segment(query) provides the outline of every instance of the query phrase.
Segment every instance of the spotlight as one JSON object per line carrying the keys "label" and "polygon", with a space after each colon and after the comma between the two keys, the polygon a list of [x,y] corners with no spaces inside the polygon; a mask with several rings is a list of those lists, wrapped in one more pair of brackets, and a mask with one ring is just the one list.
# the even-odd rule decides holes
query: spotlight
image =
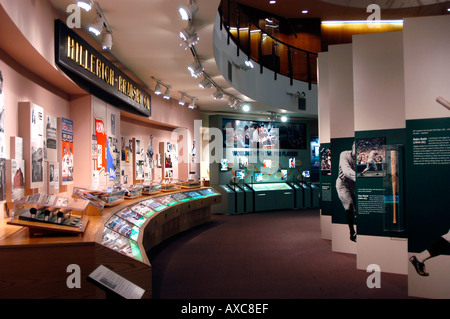
{"label": "spotlight", "polygon": [[190,109],[195,109],[196,105],[195,104],[195,98],[191,98],[191,102],[188,107]]}
{"label": "spotlight", "polygon": [[206,78],[204,80],[199,83],[199,87],[203,89],[210,88],[214,85]]}
{"label": "spotlight", "polygon": [[195,29],[196,28],[191,27],[190,28],[186,28],[180,31],[180,38],[185,42],[180,44],[182,46],[184,45],[185,50],[186,50],[197,44],[199,40],[199,38]]}
{"label": "spotlight", "polygon": [[287,117],[285,116],[281,116],[281,121],[284,122],[282,123],[287,122]]}
{"label": "spotlight", "polygon": [[224,96],[222,92],[218,89],[216,89],[216,91],[213,95],[212,93],[212,97],[216,100],[222,100]]}
{"label": "spotlight", "polygon": [[251,107],[247,104],[244,104],[242,108],[244,112],[249,112],[250,108]]}
{"label": "spotlight", "polygon": [[110,32],[108,32],[104,35],[102,43],[103,50],[111,50],[112,48],[113,41],[112,37],[112,33]]}
{"label": "spotlight", "polygon": [[184,94],[182,94],[181,99],[179,101],[179,105],[184,106],[186,103],[186,98]]}
{"label": "spotlight", "polygon": [[158,82],[157,82],[154,92],[157,96],[158,95],[162,94],[161,87],[160,83]]}
{"label": "spotlight", "polygon": [[203,68],[201,64],[200,64],[198,60],[195,61],[195,62],[188,67],[188,69],[191,73],[191,75],[195,78],[199,77],[203,72]]}
{"label": "spotlight", "polygon": [[253,69],[254,67],[253,63],[249,60],[247,60],[246,62],[245,60],[245,64],[249,69]]}
{"label": "spotlight", "polygon": [[90,1],[78,1],[77,4],[77,6],[83,9],[88,12],[92,9],[92,2]]}
{"label": "spotlight", "polygon": [[191,1],[188,7],[184,5],[179,8],[179,13],[181,17],[181,19],[185,21],[191,21],[194,15],[198,10],[198,6],[196,5],[195,0],[191,0]]}
{"label": "spotlight", "polygon": [[163,94],[163,98],[169,100],[170,98],[170,88],[168,87],[166,87],[166,90],[164,96]]}
{"label": "spotlight", "polygon": [[101,15],[97,14],[96,20],[94,22],[89,28],[89,31],[98,36],[102,33],[104,24],[104,20]]}

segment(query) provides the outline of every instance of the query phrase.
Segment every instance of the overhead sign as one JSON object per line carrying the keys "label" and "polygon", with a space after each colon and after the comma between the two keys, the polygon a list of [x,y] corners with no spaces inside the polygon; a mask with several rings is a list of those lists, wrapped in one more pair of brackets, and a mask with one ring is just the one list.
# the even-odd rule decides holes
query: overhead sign
{"label": "overhead sign", "polygon": [[102,95],[106,94],[116,101],[124,103],[145,116],[151,116],[151,96],[129,77],[116,67],[76,33],[65,25],[61,20],[55,20],[55,56],[56,62],[64,71],[76,76],[94,86],[96,92],[100,91]]}

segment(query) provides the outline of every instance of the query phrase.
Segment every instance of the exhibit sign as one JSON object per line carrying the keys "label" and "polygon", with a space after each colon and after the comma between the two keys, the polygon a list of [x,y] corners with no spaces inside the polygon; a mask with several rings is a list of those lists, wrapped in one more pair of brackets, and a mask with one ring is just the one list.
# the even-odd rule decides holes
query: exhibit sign
{"label": "exhibit sign", "polygon": [[331,143],[321,143],[320,146],[320,182],[320,190],[321,194],[320,199],[320,205],[322,215],[332,215],[332,185],[331,168],[332,164]]}
{"label": "exhibit sign", "polygon": [[63,183],[72,182],[73,180],[74,167],[73,164],[73,154],[74,150],[73,145],[73,121],[69,120],[70,119],[60,118],[61,132],[61,140],[62,146],[61,144],[62,150],[61,158],[62,162],[61,165],[62,169],[61,176],[61,182]]}
{"label": "exhibit sign", "polygon": [[71,29],[66,26],[61,20],[55,20],[55,55],[56,63],[77,82],[81,80],[88,83],[94,93],[109,101],[111,104],[119,106],[125,104],[135,111],[142,115],[151,116],[151,96],[133,80],[92,47],[92,46]]}
{"label": "exhibit sign", "polygon": [[44,111],[42,107],[35,105],[31,105],[30,110],[31,121],[30,125],[31,159],[31,177],[32,183],[42,183],[44,180],[43,174],[44,140]]}

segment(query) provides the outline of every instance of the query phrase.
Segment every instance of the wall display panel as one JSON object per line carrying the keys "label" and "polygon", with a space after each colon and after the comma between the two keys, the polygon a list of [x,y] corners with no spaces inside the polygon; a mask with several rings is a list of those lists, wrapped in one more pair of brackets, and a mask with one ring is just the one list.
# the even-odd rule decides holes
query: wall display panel
{"label": "wall display panel", "polygon": [[69,119],[63,118],[58,118],[58,134],[60,138],[61,143],[59,147],[59,160],[61,164],[60,169],[61,174],[60,181],[62,185],[73,184],[74,174],[74,151],[73,128],[73,121]]}
{"label": "wall display panel", "polygon": [[332,176],[331,172],[332,162],[331,143],[321,143],[320,148],[320,175],[319,179],[320,181],[320,200],[319,205],[322,214],[328,216],[332,215]]}
{"label": "wall display panel", "polygon": [[44,109],[41,107],[30,102],[19,102],[19,114],[21,118],[19,122],[19,134],[23,139],[23,153],[25,164],[26,189],[32,189],[44,187],[44,139]]}
{"label": "wall display panel", "polygon": [[270,121],[236,120],[232,119],[222,119],[222,127],[224,139],[224,147],[235,148],[252,148],[289,149],[307,149],[307,138],[306,125],[303,123],[281,123]]}
{"label": "wall display panel", "polygon": [[45,114],[45,139],[44,158],[48,161],[58,161],[58,143],[57,145],[58,139],[58,119],[50,114]]}
{"label": "wall display panel", "polygon": [[6,157],[5,146],[5,125],[4,121],[5,115],[5,100],[3,87],[4,87],[3,83],[4,81],[1,69],[0,72],[0,158],[4,158]]}
{"label": "wall display panel", "polygon": [[48,194],[55,194],[59,193],[60,177],[59,170],[60,166],[58,162],[47,162],[47,190]]}
{"label": "wall display panel", "polygon": [[[450,217],[448,209],[450,204],[448,195],[449,191],[448,177],[450,176],[450,117],[440,119],[414,120],[407,121],[406,168],[407,172],[406,179],[408,201],[407,202],[408,219],[407,224],[408,234],[408,252],[419,252],[424,250],[435,241],[448,232],[450,225]],[[449,254],[450,250],[444,253]]]}
{"label": "wall display panel", "polygon": [[6,200],[10,202],[21,199],[25,196],[25,164],[24,160],[20,159],[13,159],[7,161],[6,170],[6,178],[10,180],[6,184]]}
{"label": "wall display panel", "polygon": [[[358,229],[358,234],[363,235],[405,238],[406,234],[403,222],[404,200],[403,188],[404,166],[404,153],[405,129],[393,129],[391,130],[383,130],[355,132],[356,162],[357,167],[356,188],[356,193]],[[398,217],[395,223],[393,216]]]}

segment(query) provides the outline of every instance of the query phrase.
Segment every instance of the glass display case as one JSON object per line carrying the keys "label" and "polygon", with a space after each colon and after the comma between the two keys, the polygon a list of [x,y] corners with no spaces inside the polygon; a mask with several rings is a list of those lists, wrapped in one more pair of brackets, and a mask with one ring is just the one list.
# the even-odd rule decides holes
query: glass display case
{"label": "glass display case", "polygon": [[142,194],[143,187],[141,184],[137,184],[135,185],[128,186],[126,185],[122,185],[118,187],[124,191],[124,198],[127,199],[133,199],[143,195]]}
{"label": "glass display case", "polygon": [[176,180],[170,179],[162,179],[161,182],[161,191],[165,192],[169,192],[176,191],[181,189],[181,182]]}
{"label": "glass display case", "polygon": [[125,190],[121,187],[108,187],[107,189],[103,190],[90,189],[78,187],[73,187],[73,196],[78,198],[87,200],[95,207],[101,210],[105,207],[109,207],[117,205],[123,201],[125,196]]}
{"label": "glass display case", "polygon": [[161,184],[159,183],[155,183],[149,182],[151,183],[146,183],[142,184],[142,194],[145,195],[153,195],[157,194],[161,192]]}
{"label": "glass display case", "polygon": [[143,257],[141,249],[138,243],[140,242],[140,235],[146,224],[146,222],[160,212],[176,204],[199,198],[203,198],[208,196],[221,195],[211,188],[179,192],[151,197],[130,205],[119,210],[110,217],[105,224],[102,236],[102,245],[128,256],[142,261]]}
{"label": "glass display case", "polygon": [[292,189],[288,184],[284,183],[262,183],[260,184],[254,184],[250,185],[253,189],[255,191],[260,191],[279,190],[292,190]]}
{"label": "glass display case", "polygon": [[27,227],[31,228],[59,232],[76,232],[74,233],[84,232],[88,219],[84,212],[89,203],[87,200],[43,194],[34,194],[25,197],[19,200],[14,201],[13,211],[10,220],[8,224]]}

